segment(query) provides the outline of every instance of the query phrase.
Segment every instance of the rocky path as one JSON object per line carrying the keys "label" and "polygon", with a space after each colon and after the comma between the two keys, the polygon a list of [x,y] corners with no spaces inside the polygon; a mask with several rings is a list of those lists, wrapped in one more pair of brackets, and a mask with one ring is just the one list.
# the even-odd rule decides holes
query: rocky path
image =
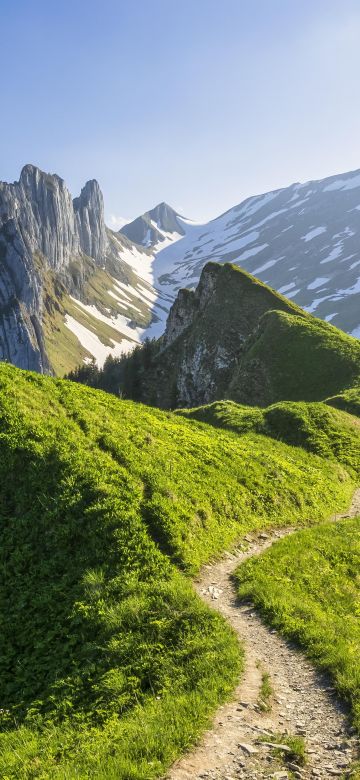
{"label": "rocky path", "polygon": [[[249,605],[239,605],[230,575],[242,561],[263,551],[280,538],[297,529],[289,528],[267,534],[250,535],[246,538],[248,550],[226,555],[221,561],[204,567],[196,588],[200,596],[227,618],[245,645],[245,670],[232,702],[221,707],[218,711],[211,730],[207,732],[199,746],[192,752],[187,754],[174,765],[167,776],[169,780],[228,780],[273,778],[279,780],[290,778],[304,779],[346,777],[348,767],[358,754],[357,738],[351,731],[345,709],[338,700],[328,679],[316,671],[299,650],[266,626]],[[275,756],[271,747],[258,741],[261,735],[271,744],[274,733],[304,736],[306,751],[306,763],[303,767],[284,759],[285,753]],[[262,679],[268,672],[273,692],[270,711],[264,712],[259,704]],[[332,517],[332,521],[360,514],[360,490],[356,490],[349,512]]]}

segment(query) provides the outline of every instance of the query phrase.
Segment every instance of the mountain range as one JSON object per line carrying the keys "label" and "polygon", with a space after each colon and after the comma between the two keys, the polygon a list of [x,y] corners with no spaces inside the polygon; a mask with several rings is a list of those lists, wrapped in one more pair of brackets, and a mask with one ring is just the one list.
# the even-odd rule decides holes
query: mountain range
{"label": "mountain range", "polygon": [[100,366],[108,355],[118,356],[146,337],[159,336],[164,330],[170,308],[180,288],[196,288],[203,267],[209,261],[235,263],[308,311],[355,336],[360,336],[360,170],[289,187],[250,198],[210,222],[199,224],[180,215],[166,203],[162,203],[115,232],[106,227],[102,193],[96,180],[87,182],[78,197],[73,200],[62,178],[27,164],[14,184],[0,183],[0,358],[23,368],[61,375],[95,358]]}
{"label": "mountain range", "polygon": [[[170,310],[164,335],[135,348],[131,353],[116,360],[107,361],[101,370],[92,365],[81,367],[69,374],[69,378],[131,399],[162,408],[189,408],[225,399],[247,405],[261,407],[281,401],[326,401],[349,410],[352,394],[356,405],[360,375],[360,341],[328,323],[315,317],[262,282],[233,264],[208,262],[202,270],[196,290],[181,289]],[[343,398],[344,391],[351,396]]]}

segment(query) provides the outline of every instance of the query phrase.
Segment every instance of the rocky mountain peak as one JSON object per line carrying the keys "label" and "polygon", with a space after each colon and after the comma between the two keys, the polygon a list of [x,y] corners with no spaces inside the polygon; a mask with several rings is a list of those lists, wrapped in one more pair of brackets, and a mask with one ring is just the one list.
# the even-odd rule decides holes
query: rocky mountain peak
{"label": "rocky mountain peak", "polygon": [[57,277],[69,292],[73,292],[73,278],[69,267],[72,260],[80,260],[80,267],[84,256],[91,257],[100,268],[105,264],[108,241],[105,224],[103,198],[98,182],[94,180],[88,181],[74,201],[62,177],[44,172],[32,164],[28,164],[22,169],[19,181],[12,183],[0,183],[0,305],[0,359],[6,359],[22,367],[45,371],[49,368],[43,337],[42,320],[46,305],[45,291],[47,272]]}
{"label": "rocky mountain peak", "polygon": [[119,233],[124,235],[132,242],[148,247],[152,247],[156,244],[161,244],[170,235],[182,236],[185,234],[182,226],[178,219],[180,215],[170,206],[166,202],[162,202],[152,209],[121,228]]}
{"label": "rocky mountain peak", "polygon": [[84,253],[93,258],[101,265],[106,251],[107,239],[104,215],[104,205],[103,196],[97,180],[88,180],[82,189],[79,197],[74,199],[73,204],[81,249]]}
{"label": "rocky mountain peak", "polygon": [[150,219],[154,221],[161,230],[171,233],[176,232],[184,236],[184,231],[177,218],[180,216],[170,205],[163,201],[148,212]]}
{"label": "rocky mountain peak", "polygon": [[164,334],[162,338],[162,344],[163,348],[167,348],[188,328],[192,325],[196,316],[204,309],[211,298],[216,287],[217,279],[221,271],[221,265],[210,262],[203,268],[197,288],[193,291],[185,288],[178,291],[177,297],[170,309]]}

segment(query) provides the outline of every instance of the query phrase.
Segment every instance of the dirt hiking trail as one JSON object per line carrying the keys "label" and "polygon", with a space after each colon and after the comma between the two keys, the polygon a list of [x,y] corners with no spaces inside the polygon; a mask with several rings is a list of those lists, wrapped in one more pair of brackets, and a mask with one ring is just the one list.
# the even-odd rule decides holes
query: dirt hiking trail
{"label": "dirt hiking trail", "polygon": [[[287,528],[247,536],[248,550],[225,555],[219,562],[204,567],[195,586],[199,595],[230,622],[245,646],[245,669],[233,701],[219,708],[211,729],[206,732],[199,745],[173,765],[167,775],[168,780],[228,780],[273,778],[277,780],[345,777],[351,763],[358,755],[358,741],[350,726],[345,707],[340,703],[328,678],[314,669],[303,653],[264,624],[251,606],[238,603],[231,576],[239,563],[265,550],[279,539],[300,529]],[[258,742],[259,737],[267,734],[269,744],[274,733],[304,736],[306,752],[306,764],[302,767],[284,758],[285,752],[277,756],[269,745]],[[269,673],[273,693],[270,712],[264,712],[258,704],[263,673]],[[360,515],[360,489],[355,492],[350,509],[346,513],[334,515],[331,520]]]}

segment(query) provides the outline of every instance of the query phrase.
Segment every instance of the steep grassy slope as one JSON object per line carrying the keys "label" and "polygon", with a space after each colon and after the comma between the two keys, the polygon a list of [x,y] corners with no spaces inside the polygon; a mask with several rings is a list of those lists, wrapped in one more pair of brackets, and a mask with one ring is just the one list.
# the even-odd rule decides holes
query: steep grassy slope
{"label": "steep grassy slope", "polygon": [[360,471],[360,426],[357,419],[350,415],[321,403],[284,402],[272,405],[264,409],[240,405],[230,401],[219,401],[212,404],[188,410],[178,410],[177,414],[187,418],[198,420],[216,427],[233,431],[239,434],[244,434],[253,431],[304,449],[322,456],[342,463],[357,475]]}
{"label": "steep grassy slope", "polygon": [[269,311],[261,319],[258,328],[250,338],[245,351],[233,376],[229,389],[229,397],[241,403],[251,403],[265,405],[281,400],[295,400],[314,401],[323,400],[327,397],[353,385],[360,375],[360,342],[327,323],[310,316],[304,317],[280,311]]}
{"label": "steep grassy slope", "polygon": [[191,572],[249,530],[270,525],[313,522],[348,504],[353,481],[343,466],[252,432],[243,436],[138,405],[71,383],[21,372],[7,365],[0,365],[0,430],[1,596],[6,608],[2,614],[0,662],[1,706],[0,775],[5,778],[93,778],[147,780],[159,776],[169,762],[195,738],[220,700],[230,691],[241,665],[241,653],[229,627],[200,603],[181,570]]}
{"label": "steep grassy slope", "polygon": [[303,530],[278,542],[262,555],[243,564],[237,571],[238,592],[241,598],[251,598],[260,609],[268,621],[289,637],[293,638],[303,646],[316,664],[330,672],[339,691],[352,705],[356,727],[360,732],[360,623],[359,619],[360,599],[360,518],[353,520],[343,520],[336,524],[325,524],[309,530]]}
{"label": "steep grassy slope", "polygon": [[165,334],[156,342],[136,349],[134,353],[108,365],[95,375],[91,368],[83,368],[73,374],[70,378],[97,386],[161,408],[192,407],[226,397],[243,404],[263,406],[282,400],[320,401],[355,386],[360,376],[360,341],[349,336],[328,323],[318,320],[255,278],[232,265],[208,263],[203,270],[196,291],[180,290],[168,318]]}

